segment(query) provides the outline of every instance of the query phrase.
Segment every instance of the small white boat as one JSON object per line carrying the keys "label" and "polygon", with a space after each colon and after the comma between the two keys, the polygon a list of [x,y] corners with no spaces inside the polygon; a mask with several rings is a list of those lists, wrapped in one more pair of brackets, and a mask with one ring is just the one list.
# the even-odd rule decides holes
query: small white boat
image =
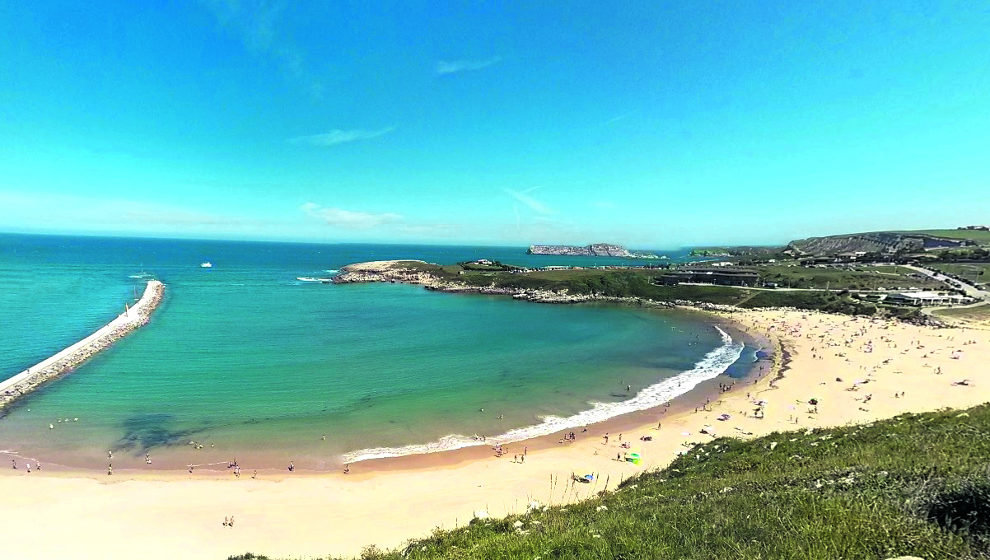
{"label": "small white boat", "polygon": [[213,267],[212,263],[207,261],[200,264],[200,267],[203,268],[211,268]]}
{"label": "small white boat", "polygon": [[311,282],[328,283],[332,282],[330,278],[305,277],[297,277],[296,280],[303,282]]}

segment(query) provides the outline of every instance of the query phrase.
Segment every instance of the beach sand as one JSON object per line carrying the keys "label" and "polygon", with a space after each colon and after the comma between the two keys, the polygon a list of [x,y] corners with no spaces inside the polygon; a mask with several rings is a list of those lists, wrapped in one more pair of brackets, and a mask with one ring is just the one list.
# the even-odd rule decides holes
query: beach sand
{"label": "beach sand", "polygon": [[[3,501],[4,554],[11,557],[130,558],[221,558],[248,551],[292,558],[332,554],[353,555],[369,544],[392,548],[411,538],[427,536],[434,527],[450,528],[468,522],[479,509],[493,516],[524,511],[531,500],[550,505],[584,498],[639,472],[664,466],[692,443],[712,440],[700,430],[709,425],[721,436],[755,437],[778,431],[869,422],[903,413],[967,407],[990,401],[990,381],[980,368],[990,360],[990,331],[958,328],[940,329],[799,311],[749,311],[724,315],[754,335],[770,338],[782,351],[775,352],[779,367],[755,381],[738,382],[732,390],[719,394],[718,384],[732,381],[723,376],[678,400],[670,409],[659,408],[590,427],[571,443],[555,443],[561,436],[507,445],[507,454],[498,459],[488,448],[355,464],[349,474],[261,473],[256,481],[246,468],[238,480],[230,473],[217,474],[122,471],[110,476],[82,473],[14,470],[4,464],[0,470],[0,495]],[[639,466],[616,460],[620,433],[645,460]],[[598,473],[596,484],[569,484],[570,474]],[[233,528],[221,526],[225,517],[234,515]],[[528,446],[525,463],[512,460]],[[693,411],[709,398],[712,402],[705,410]],[[755,409],[762,408],[764,418],[754,418]],[[721,413],[732,416],[724,422],[717,419]],[[601,436],[609,431],[608,445]]]}

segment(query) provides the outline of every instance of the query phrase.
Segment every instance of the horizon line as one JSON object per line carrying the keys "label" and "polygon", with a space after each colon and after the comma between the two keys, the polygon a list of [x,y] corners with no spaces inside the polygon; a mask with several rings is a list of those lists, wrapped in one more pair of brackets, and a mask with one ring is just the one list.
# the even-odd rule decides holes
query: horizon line
{"label": "horizon line", "polygon": [[637,247],[604,241],[584,244],[558,243],[500,244],[495,243],[475,242],[454,243],[423,241],[419,242],[397,241],[324,241],[285,239],[239,238],[219,237],[186,237],[163,234],[77,232],[44,232],[0,230],[0,235],[8,235],[50,237],[72,237],[114,239],[144,239],[168,241],[213,241],[239,243],[299,244],[308,245],[381,245],[459,247],[526,248],[532,245],[567,246],[584,246],[600,243],[604,243],[620,245],[628,250],[648,251],[674,251],[686,249],[725,247],[781,247],[787,244],[714,244],[682,245],[674,247],[658,248]]}

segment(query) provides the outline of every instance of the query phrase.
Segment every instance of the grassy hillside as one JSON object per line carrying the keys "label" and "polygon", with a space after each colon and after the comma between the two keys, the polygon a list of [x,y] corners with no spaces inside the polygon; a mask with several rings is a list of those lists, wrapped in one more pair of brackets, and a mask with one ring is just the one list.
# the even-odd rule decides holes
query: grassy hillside
{"label": "grassy hillside", "polygon": [[541,558],[606,559],[814,558],[881,559],[905,555],[930,559],[988,558],[990,546],[990,406],[984,405],[965,411],[907,415],[870,425],[803,432],[778,433],[748,442],[721,438],[697,447],[675,461],[669,468],[625,481],[618,490],[575,505],[541,508],[528,514],[474,523],[461,529],[439,531],[398,551],[365,550],[364,559],[478,559]]}
{"label": "grassy hillside", "polygon": [[763,282],[775,282],[782,287],[801,288],[818,288],[874,290],[879,288],[892,289],[918,288],[923,289],[944,289],[942,284],[902,266],[881,266],[851,265],[843,267],[832,267],[824,268],[778,265],[764,265],[757,268]]}
{"label": "grassy hillside", "polygon": [[912,320],[921,319],[918,309],[885,306],[858,300],[842,290],[857,289],[921,287],[935,288],[941,285],[903,267],[891,266],[851,266],[840,268],[810,268],[797,266],[765,265],[756,267],[765,281],[774,281],[785,287],[820,288],[830,287],[832,291],[761,290],[711,285],[656,285],[654,280],[663,270],[641,268],[623,269],[571,269],[512,273],[507,271],[466,269],[459,265],[438,265],[404,260],[400,266],[406,269],[430,273],[438,278],[474,286],[529,290],[567,291],[572,294],[591,294],[610,297],[628,297],[661,302],[687,301],[752,308],[759,307],[784,307],[869,316],[878,314]]}
{"label": "grassy hillside", "polygon": [[[794,292],[783,290],[757,290],[720,286],[686,284],[667,286],[653,284],[652,279],[663,271],[647,269],[609,270],[588,269],[540,271],[523,274],[499,272],[465,271],[460,275],[454,266],[418,265],[417,269],[428,270],[437,276],[471,285],[533,290],[565,290],[573,294],[593,294],[615,297],[635,297],[661,302],[682,300],[750,308],[759,307],[785,307],[860,315],[872,315],[880,313],[903,318],[917,318],[917,310],[879,306],[854,299],[847,294],[832,292]],[[766,280],[779,282],[783,285],[802,287],[830,287],[834,290],[882,287],[890,288],[914,286],[932,288],[938,284],[902,267],[807,268],[794,266],[768,266],[758,268]]]}
{"label": "grassy hillside", "polygon": [[920,233],[939,237],[943,237],[953,239],[968,239],[983,245],[990,244],[990,231],[970,230],[943,229],[939,230],[921,230],[914,232],[905,232],[908,233]]}

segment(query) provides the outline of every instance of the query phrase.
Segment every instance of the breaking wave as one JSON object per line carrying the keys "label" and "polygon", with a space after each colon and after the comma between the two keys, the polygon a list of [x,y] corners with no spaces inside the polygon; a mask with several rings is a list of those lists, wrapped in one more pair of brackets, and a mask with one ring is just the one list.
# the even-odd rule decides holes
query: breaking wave
{"label": "breaking wave", "polygon": [[723,344],[709,352],[689,370],[645,388],[628,400],[613,403],[591,402],[592,408],[567,417],[553,416],[542,417],[540,424],[513,429],[500,435],[484,439],[454,434],[444,436],[433,442],[395,447],[368,448],[346,453],[342,458],[345,464],[374,459],[433,453],[475,446],[511,443],[597,423],[620,415],[654,408],[689,391],[704,381],[712,379],[723,373],[730,366],[739,359],[745,346],[741,343],[734,342],[730,335],[716,325],[715,328],[721,335]]}

